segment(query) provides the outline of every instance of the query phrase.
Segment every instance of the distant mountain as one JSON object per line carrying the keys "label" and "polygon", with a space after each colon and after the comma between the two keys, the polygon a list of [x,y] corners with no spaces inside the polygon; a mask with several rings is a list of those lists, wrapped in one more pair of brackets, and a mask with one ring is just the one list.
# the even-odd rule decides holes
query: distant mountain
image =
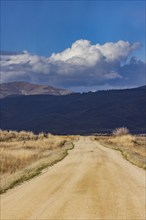
{"label": "distant mountain", "polygon": [[142,89],[137,88],[133,89],[116,90],[92,92],[82,94],[74,93],[69,95],[63,96],[38,95],[32,96],[27,96],[7,97],[0,100],[0,105],[1,109],[0,114],[1,120],[0,129],[25,130],[31,130],[37,133],[42,131],[45,132],[50,132],[56,134],[82,134],[105,133],[110,133],[113,129],[124,126],[128,128],[133,133],[146,133],[146,90],[141,88]]}
{"label": "distant mountain", "polygon": [[42,95],[46,94],[53,95],[66,95],[71,93],[70,91],[63,89],[57,88],[50,86],[46,85],[42,85],[34,84],[26,82],[9,82],[11,83],[6,83],[0,84],[0,98],[3,98],[7,96],[11,96],[26,95],[34,95],[38,94]]}

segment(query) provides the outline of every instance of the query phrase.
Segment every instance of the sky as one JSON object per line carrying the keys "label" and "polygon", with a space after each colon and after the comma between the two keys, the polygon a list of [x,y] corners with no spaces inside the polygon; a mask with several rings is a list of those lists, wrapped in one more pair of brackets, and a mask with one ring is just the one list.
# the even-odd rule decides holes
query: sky
{"label": "sky", "polygon": [[132,0],[128,1],[109,1],[50,1],[44,0],[28,1],[18,0],[20,1],[1,0],[1,43],[0,47],[1,53],[1,82],[20,81],[26,81],[34,83],[47,84],[68,89],[75,91],[95,91],[100,89],[129,88],[145,84],[145,28],[145,1],[140,0],[136,1]]}

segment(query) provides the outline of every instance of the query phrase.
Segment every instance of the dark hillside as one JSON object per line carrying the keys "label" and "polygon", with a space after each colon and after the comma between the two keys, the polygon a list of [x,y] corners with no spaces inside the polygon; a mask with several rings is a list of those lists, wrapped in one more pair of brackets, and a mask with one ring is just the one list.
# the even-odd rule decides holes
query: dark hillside
{"label": "dark hillside", "polygon": [[76,94],[72,94],[65,96],[61,96],[39,95],[28,96],[8,97],[0,100],[1,108],[0,114],[1,118],[1,129],[27,130],[31,130],[35,132],[41,132],[39,131],[49,132],[57,134],[88,134],[101,132],[105,133],[110,132],[114,129],[118,127],[125,126],[130,129],[131,132],[136,133],[142,133],[146,132],[146,114],[145,116],[146,108],[145,102],[146,94],[145,86],[143,89],[136,88],[136,89],[101,91],[94,93]]}

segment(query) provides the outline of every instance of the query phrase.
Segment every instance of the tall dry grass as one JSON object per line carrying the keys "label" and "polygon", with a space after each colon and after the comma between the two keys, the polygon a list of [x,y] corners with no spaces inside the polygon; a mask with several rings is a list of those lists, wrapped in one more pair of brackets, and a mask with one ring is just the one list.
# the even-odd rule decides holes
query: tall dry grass
{"label": "tall dry grass", "polygon": [[4,130],[0,130],[0,141],[21,141],[30,140],[34,140],[38,139],[39,135],[36,135],[32,132],[20,131],[20,132],[9,130],[10,131]]}
{"label": "tall dry grass", "polygon": [[4,131],[0,130],[0,142],[1,140],[0,149],[0,173],[1,177],[0,192],[4,192],[7,189],[12,187],[17,184],[38,174],[44,168],[60,160],[67,154],[67,150],[72,148],[72,143],[75,139],[74,135],[70,137],[66,136],[60,136],[48,134],[41,133],[36,135],[31,132],[27,132],[23,131],[19,132],[13,131]]}
{"label": "tall dry grass", "polygon": [[136,136],[128,134],[126,135],[117,135],[98,137],[94,137],[96,141],[97,140],[102,144],[107,147],[121,151],[122,154],[127,160],[136,165],[139,167],[146,169],[146,137],[144,136]]}

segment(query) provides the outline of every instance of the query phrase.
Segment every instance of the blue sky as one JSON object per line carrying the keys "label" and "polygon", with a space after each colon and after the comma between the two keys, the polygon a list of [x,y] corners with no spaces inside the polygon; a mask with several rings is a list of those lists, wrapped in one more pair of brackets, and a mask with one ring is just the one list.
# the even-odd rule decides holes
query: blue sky
{"label": "blue sky", "polygon": [[[143,43],[145,42],[144,37],[145,22],[144,17],[145,16],[144,9],[144,1],[42,1],[21,1],[12,1],[2,0],[1,13],[2,11],[1,22],[2,26],[1,29],[1,46],[2,50],[19,51],[27,50],[33,53],[44,55],[51,55],[51,53],[61,51],[68,47],[75,41],[79,39],[87,39],[95,43],[103,43],[111,41],[126,40],[133,42],[137,41]],[[141,52],[143,56],[142,49]]]}
{"label": "blue sky", "polygon": [[90,41],[92,45],[98,44],[103,45],[108,42],[117,42],[121,40],[125,42],[127,41],[132,44],[138,42],[143,45],[136,50],[133,50],[133,54],[128,54],[127,61],[132,56],[136,56],[143,61],[145,61],[145,1],[102,1],[46,1],[42,0],[38,1],[15,1],[1,0],[1,50],[4,51],[20,52],[26,50],[31,54],[49,57],[54,53],[58,53],[65,50],[66,48],[70,48],[72,44],[78,40],[83,39]]}

